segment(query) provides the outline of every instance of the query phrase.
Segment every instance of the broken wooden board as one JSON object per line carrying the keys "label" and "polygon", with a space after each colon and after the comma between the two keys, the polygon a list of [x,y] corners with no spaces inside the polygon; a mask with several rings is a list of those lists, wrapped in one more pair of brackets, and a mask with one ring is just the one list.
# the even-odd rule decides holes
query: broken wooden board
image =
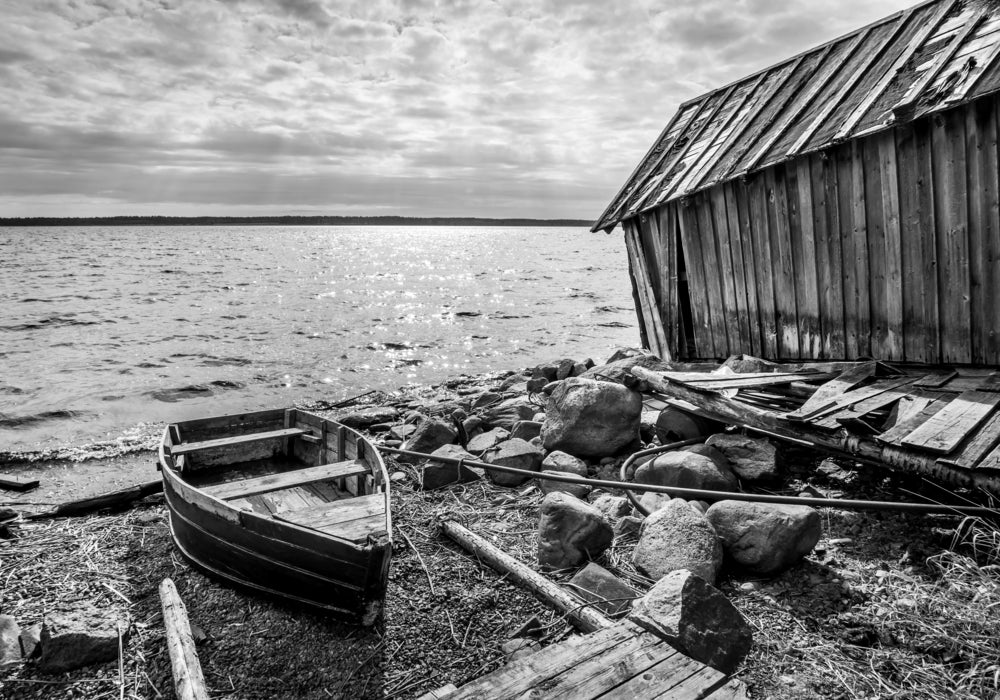
{"label": "broken wooden board", "polygon": [[994,449],[1000,440],[1000,413],[994,413],[980,429],[974,433],[965,445],[953,455],[937,460],[943,463],[968,469],[975,467],[986,455]]}
{"label": "broken wooden board", "polygon": [[867,362],[847,370],[832,380],[821,386],[817,390],[799,409],[788,414],[789,418],[794,419],[808,415],[841,395],[857,386],[867,379],[873,376],[876,370],[876,362]]}
{"label": "broken wooden board", "polygon": [[701,373],[668,373],[663,374],[670,381],[683,384],[700,391],[717,391],[731,389],[755,388],[799,382],[820,381],[838,376],[834,373],[758,373],[725,375]]}
{"label": "broken wooden board", "polygon": [[801,409],[784,415],[784,419],[810,422],[814,422],[823,417],[853,406],[895,389],[913,384],[917,378],[909,377],[879,380],[872,384],[849,391],[829,400],[825,405],[820,405],[810,412],[804,413]]}
{"label": "broken wooden board", "polygon": [[944,407],[948,402],[947,398],[922,400],[923,405],[919,410],[909,412],[907,416],[897,421],[896,425],[884,432],[876,438],[881,443],[901,446],[901,440],[916,428],[922,425]]}
{"label": "broken wooden board", "polygon": [[439,690],[432,696],[439,700],[469,700],[483,698],[494,700],[535,697],[587,700],[611,698],[666,697],[684,700],[711,698],[719,700],[745,697],[740,683],[731,681],[722,673],[684,655],[653,634],[627,620],[611,627],[544,648],[450,692]]}
{"label": "broken wooden board", "polygon": [[947,454],[953,451],[965,438],[973,430],[989,416],[1000,402],[1000,394],[992,392],[966,391],[954,399],[923,424],[902,439],[902,445],[936,453]]}

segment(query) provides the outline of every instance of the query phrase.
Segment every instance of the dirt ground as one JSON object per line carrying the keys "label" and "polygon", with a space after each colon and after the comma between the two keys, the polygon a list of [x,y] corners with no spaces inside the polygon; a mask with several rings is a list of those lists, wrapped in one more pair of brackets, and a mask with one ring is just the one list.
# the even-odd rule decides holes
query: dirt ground
{"label": "dirt ground", "polygon": [[[559,615],[459,549],[436,529],[438,517],[455,518],[524,562],[534,563],[539,493],[531,484],[509,490],[478,481],[433,492],[417,491],[414,470],[386,458],[390,470],[404,473],[393,492],[394,550],[384,621],[372,629],[355,628],[232,590],[190,568],[171,545],[162,497],[154,496],[126,512],[19,523],[12,539],[0,540],[0,613],[13,615],[24,629],[59,607],[85,600],[132,621],[121,659],[55,676],[43,674],[31,663],[0,672],[0,695],[5,698],[169,698],[173,696],[157,588],[164,576],[172,578],[203,638],[198,650],[212,698],[413,698],[449,682],[460,685],[504,664],[501,644],[535,617],[536,639],[545,646],[573,633]],[[801,564],[771,580],[756,580],[727,569],[717,584],[754,627],[754,648],[736,675],[747,682],[752,698],[993,698],[1000,688],[1000,570],[990,555],[1000,543],[982,523],[966,523],[965,536],[952,540],[959,517],[850,512],[823,507],[824,535],[816,549]],[[89,449],[97,458],[73,462],[84,453],[52,454],[47,463],[9,465],[5,470],[42,478],[41,488],[27,494],[0,493],[0,502],[25,511],[155,478],[152,454],[138,437],[122,449],[107,445]],[[846,463],[843,479],[833,482],[814,471],[821,454],[789,452],[789,475],[779,492],[796,493],[806,488],[830,497],[899,499],[942,494],[933,484],[901,478],[879,469]],[[600,562],[638,586],[645,582],[629,562],[634,541],[620,537]],[[987,547],[971,558],[974,535]]]}

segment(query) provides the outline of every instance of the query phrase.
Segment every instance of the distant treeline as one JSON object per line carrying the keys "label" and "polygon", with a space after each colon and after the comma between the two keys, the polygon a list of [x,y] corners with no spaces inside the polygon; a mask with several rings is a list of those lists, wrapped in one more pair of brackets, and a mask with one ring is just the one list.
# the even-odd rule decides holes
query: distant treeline
{"label": "distant treeline", "polygon": [[425,217],[381,216],[285,216],[227,217],[213,216],[191,217],[149,216],[115,216],[111,217],[28,217],[0,218],[0,226],[176,226],[275,225],[326,226],[340,225],[367,226],[590,226],[592,221],[573,219],[489,218],[465,217]]}

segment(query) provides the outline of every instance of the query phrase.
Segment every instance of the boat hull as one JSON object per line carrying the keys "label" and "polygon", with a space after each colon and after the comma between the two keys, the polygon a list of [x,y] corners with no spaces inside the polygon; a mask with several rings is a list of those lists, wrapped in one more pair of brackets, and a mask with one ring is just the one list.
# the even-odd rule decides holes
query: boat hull
{"label": "boat hull", "polygon": [[237,508],[206,494],[183,479],[172,466],[167,453],[161,466],[165,496],[170,515],[170,529],[175,545],[186,560],[205,573],[247,591],[278,599],[355,624],[370,625],[377,621],[382,611],[391,547],[388,509],[384,531],[369,535],[364,542],[354,542],[270,516]]}

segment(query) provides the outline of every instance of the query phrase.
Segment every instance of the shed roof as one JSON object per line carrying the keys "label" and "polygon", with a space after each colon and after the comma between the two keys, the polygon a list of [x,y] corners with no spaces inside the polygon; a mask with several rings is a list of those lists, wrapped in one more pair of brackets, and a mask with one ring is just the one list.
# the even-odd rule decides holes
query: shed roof
{"label": "shed roof", "polygon": [[595,224],[593,230],[607,229],[637,214],[733,178],[848,140],[871,134],[1000,90],[1000,3],[995,0],[929,0],[682,104],[637,168]]}

